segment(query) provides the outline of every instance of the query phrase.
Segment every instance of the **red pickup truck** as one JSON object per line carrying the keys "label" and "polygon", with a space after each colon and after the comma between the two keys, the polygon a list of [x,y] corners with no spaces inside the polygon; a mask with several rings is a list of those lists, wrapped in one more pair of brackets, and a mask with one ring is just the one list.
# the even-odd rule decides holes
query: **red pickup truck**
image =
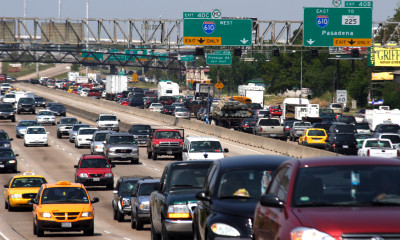
{"label": "red pickup truck", "polygon": [[99,90],[97,89],[90,89],[87,96],[90,97],[98,98],[99,99],[101,98],[101,94]]}
{"label": "red pickup truck", "polygon": [[147,142],[147,154],[149,159],[157,160],[158,155],[171,155],[175,157],[175,159],[182,160],[182,152],[184,141],[184,129],[154,129],[150,135],[150,137]]}

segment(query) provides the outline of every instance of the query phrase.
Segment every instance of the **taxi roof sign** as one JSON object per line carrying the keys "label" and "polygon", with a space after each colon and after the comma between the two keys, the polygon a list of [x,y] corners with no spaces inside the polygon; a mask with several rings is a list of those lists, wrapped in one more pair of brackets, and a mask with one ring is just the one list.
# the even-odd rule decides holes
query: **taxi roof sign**
{"label": "taxi roof sign", "polygon": [[35,175],[36,174],[32,171],[27,171],[22,174],[25,176],[31,175],[30,176]]}
{"label": "taxi roof sign", "polygon": [[70,185],[72,184],[68,181],[60,181],[55,184],[57,185]]}

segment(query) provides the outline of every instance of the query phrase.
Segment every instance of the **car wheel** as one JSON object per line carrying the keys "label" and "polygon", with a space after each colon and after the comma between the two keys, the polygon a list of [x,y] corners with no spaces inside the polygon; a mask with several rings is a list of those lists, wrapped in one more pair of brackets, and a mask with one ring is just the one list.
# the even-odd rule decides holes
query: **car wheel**
{"label": "car wheel", "polygon": [[152,154],[152,159],[155,160],[157,159],[157,155],[154,151]]}
{"label": "car wheel", "polygon": [[20,138],[21,137],[17,134],[16,133],[16,138]]}
{"label": "car wheel", "polygon": [[147,152],[147,156],[149,160],[150,159],[152,158],[152,153],[151,152]]}
{"label": "car wheel", "polygon": [[36,233],[37,237],[43,237],[44,235],[44,230],[40,228],[40,227],[36,225]]}
{"label": "car wheel", "polygon": [[28,146],[24,141],[24,146],[27,147]]}
{"label": "car wheel", "polygon": [[36,235],[37,235],[37,231],[35,223],[33,221],[33,234]]}
{"label": "car wheel", "polygon": [[84,230],[84,233],[82,233],[86,236],[93,236],[94,234],[94,226],[91,227],[91,228]]}
{"label": "car wheel", "polygon": [[136,229],[139,230],[143,230],[143,222],[139,217],[137,214],[138,211],[136,211],[136,219],[135,217],[136,223]]}
{"label": "car wheel", "polygon": [[136,222],[133,216],[131,218],[131,227],[132,229],[136,229]]}
{"label": "car wheel", "polygon": [[124,214],[122,213],[117,209],[117,221],[119,222],[123,222],[124,220]]}
{"label": "car wheel", "polygon": [[139,159],[131,159],[131,164],[138,164],[139,163]]}
{"label": "car wheel", "polygon": [[17,110],[17,114],[20,114],[20,112],[21,111]]}
{"label": "car wheel", "polygon": [[161,240],[161,236],[158,234],[156,232],[153,225],[152,220],[151,222],[151,240]]}
{"label": "car wheel", "polygon": [[62,136],[58,131],[57,133],[57,138],[61,139],[62,137]]}
{"label": "car wheel", "polygon": [[54,121],[52,124],[53,125],[55,125]]}
{"label": "car wheel", "polygon": [[6,208],[4,209],[8,209],[8,207],[9,207],[7,202],[5,200],[4,204],[5,203],[4,207]]}
{"label": "car wheel", "polygon": [[15,122],[16,121],[15,116],[13,119],[12,117],[12,122]]}
{"label": "car wheel", "polygon": [[109,184],[106,185],[107,190],[112,190],[113,188],[113,183]]}
{"label": "car wheel", "polygon": [[114,207],[113,215],[113,219],[116,220],[117,220],[117,211]]}
{"label": "car wheel", "polygon": [[165,225],[165,223],[163,220],[162,225],[162,231],[161,236],[162,234],[162,240],[168,240],[172,239],[169,235]]}
{"label": "car wheel", "polygon": [[72,139],[69,139],[69,142],[72,143]]}

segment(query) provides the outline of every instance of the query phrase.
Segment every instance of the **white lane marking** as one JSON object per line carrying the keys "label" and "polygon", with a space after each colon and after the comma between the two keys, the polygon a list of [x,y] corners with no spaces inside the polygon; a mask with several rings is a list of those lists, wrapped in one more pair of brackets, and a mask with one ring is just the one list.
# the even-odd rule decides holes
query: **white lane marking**
{"label": "white lane marking", "polygon": [[132,240],[129,238],[125,237],[122,239],[127,240]]}
{"label": "white lane marking", "polygon": [[57,144],[56,146],[59,147],[61,146]]}
{"label": "white lane marking", "polygon": [[153,170],[160,172],[161,172],[161,170],[153,168]]}
{"label": "white lane marking", "polygon": [[19,160],[24,161],[26,160],[22,158]]}
{"label": "white lane marking", "polygon": [[111,232],[104,230],[104,233],[111,234]]}
{"label": "white lane marking", "polygon": [[50,142],[54,143],[54,141],[52,139]]}
{"label": "white lane marking", "polygon": [[64,150],[66,149],[62,148],[63,151],[66,151]]}
{"label": "white lane marking", "polygon": [[8,238],[1,232],[0,231],[0,236],[5,240],[9,240],[9,238]]}
{"label": "white lane marking", "polygon": [[74,155],[70,152],[68,154],[70,155]]}
{"label": "white lane marking", "polygon": [[24,164],[28,167],[30,166],[28,163]]}

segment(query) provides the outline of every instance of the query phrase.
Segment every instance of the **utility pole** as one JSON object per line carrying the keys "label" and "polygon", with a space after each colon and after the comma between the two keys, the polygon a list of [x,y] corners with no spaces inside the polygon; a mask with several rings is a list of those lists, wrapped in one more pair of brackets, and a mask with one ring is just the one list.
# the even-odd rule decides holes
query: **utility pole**
{"label": "utility pole", "polygon": [[[88,27],[89,21],[88,23],[89,13],[89,0],[86,0],[86,25],[87,23],[86,30],[87,30],[86,33],[86,50],[88,50],[89,44],[89,31]],[[86,77],[88,77],[89,69],[88,65],[87,67],[86,65]]]}
{"label": "utility pole", "polygon": [[58,9],[58,17],[61,23],[61,0],[59,0]]}

